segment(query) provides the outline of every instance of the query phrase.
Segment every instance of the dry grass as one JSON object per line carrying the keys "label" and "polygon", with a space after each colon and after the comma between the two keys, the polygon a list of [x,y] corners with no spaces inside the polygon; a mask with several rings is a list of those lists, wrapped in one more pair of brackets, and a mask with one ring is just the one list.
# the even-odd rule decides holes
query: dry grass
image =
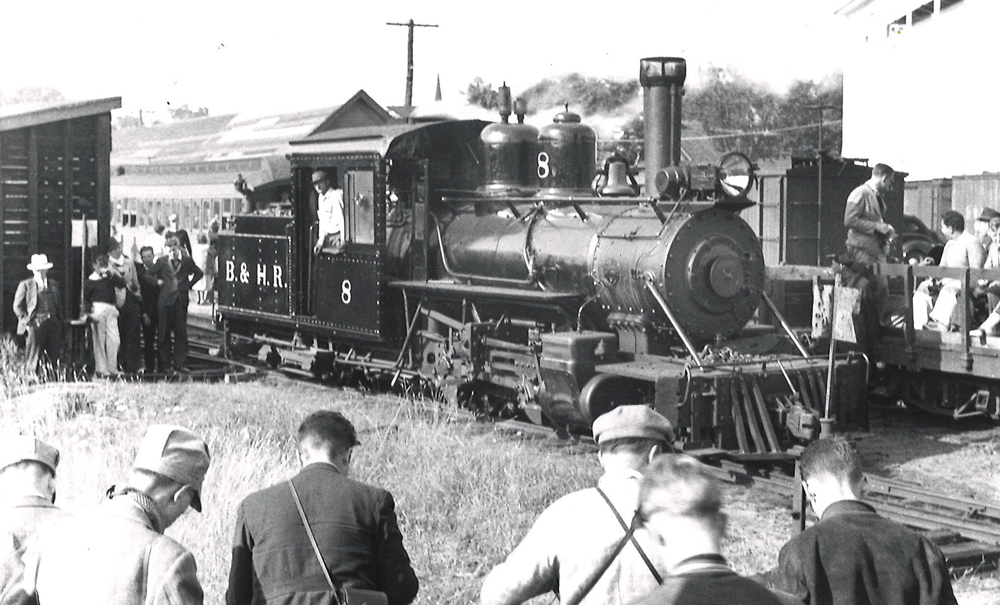
{"label": "dry grass", "polygon": [[[59,481],[59,504],[74,512],[96,506],[108,486],[124,477],[144,428],[158,422],[184,424],[207,438],[214,458],[206,483],[203,514],[188,513],[168,533],[195,552],[209,603],[222,603],[225,590],[235,508],[246,494],[291,476],[296,470],[291,439],[299,420],[312,409],[329,408],[344,412],[360,430],[362,445],[356,453],[354,472],[359,479],[382,486],[394,493],[405,543],[422,583],[418,603],[467,603],[475,600],[483,575],[516,545],[541,510],[562,494],[593,484],[601,472],[591,445],[511,437],[435,403],[406,401],[390,396],[372,396],[272,378],[267,382],[236,385],[153,385],[109,384],[56,387],[0,404],[3,430],[33,430],[63,449]],[[791,535],[786,502],[734,487],[727,492],[732,532],[726,550],[736,568],[743,573],[759,573],[775,565],[778,548]],[[960,581],[962,604],[997,603],[995,578]]]}

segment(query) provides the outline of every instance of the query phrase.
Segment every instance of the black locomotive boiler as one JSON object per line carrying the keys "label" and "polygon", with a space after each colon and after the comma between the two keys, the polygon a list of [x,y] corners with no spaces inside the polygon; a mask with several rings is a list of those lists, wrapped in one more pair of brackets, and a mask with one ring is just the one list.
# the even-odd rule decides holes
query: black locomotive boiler
{"label": "black locomotive boiler", "polygon": [[[744,195],[755,181],[750,161],[739,154],[728,154],[718,166],[687,166],[680,163],[681,100],[687,65],[682,58],[647,58],[639,65],[645,112],[645,194],[622,156],[614,155],[596,169],[594,131],[567,109],[540,131],[523,123],[523,104],[502,100],[500,123],[450,121],[339,129],[292,142],[294,216],[236,216],[234,230],[220,234],[218,318],[234,351],[250,348],[273,365],[345,382],[361,374],[428,386],[449,400],[493,415],[522,417],[565,431],[587,431],[596,416],[620,404],[650,404],[673,421],[689,446],[769,454],[782,451],[793,439],[812,439],[818,432],[827,360],[766,350],[779,340],[770,327],[746,328],[761,303],[765,269],[759,241],[737,212],[751,204]],[[314,170],[324,170],[344,192],[346,247],[338,254],[314,254],[316,197],[309,180]],[[859,359],[837,359],[835,411],[842,424],[863,422],[866,368]]]}

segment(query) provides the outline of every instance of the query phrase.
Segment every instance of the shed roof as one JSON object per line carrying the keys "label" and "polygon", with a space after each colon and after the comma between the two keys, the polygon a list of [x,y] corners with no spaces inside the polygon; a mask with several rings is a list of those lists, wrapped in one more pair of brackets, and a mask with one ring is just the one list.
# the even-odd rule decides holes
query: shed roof
{"label": "shed roof", "polygon": [[111,97],[100,99],[83,101],[39,104],[0,105],[0,132],[15,130],[43,124],[73,119],[106,113],[121,107],[121,97]]}

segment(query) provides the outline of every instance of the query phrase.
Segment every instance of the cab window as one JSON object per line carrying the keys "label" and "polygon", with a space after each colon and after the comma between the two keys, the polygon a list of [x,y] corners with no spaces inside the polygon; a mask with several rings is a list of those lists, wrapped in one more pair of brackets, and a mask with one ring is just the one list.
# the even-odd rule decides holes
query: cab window
{"label": "cab window", "polygon": [[347,226],[348,241],[360,244],[375,244],[374,175],[373,170],[350,170],[345,173],[345,186],[344,197]]}

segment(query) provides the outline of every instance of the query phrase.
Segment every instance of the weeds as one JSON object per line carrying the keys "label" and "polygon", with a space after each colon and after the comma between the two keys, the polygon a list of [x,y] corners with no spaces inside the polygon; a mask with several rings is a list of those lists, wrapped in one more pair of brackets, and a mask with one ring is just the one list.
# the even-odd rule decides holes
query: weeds
{"label": "weeds", "polygon": [[[302,383],[271,380],[265,383],[226,385],[113,383],[53,386],[0,404],[3,431],[33,432],[61,448],[63,454],[58,479],[59,505],[75,513],[99,504],[107,487],[125,477],[141,436],[154,423],[182,424],[207,438],[212,457],[203,495],[204,513],[187,513],[167,532],[195,553],[207,603],[223,603],[227,583],[236,506],[251,492],[286,479],[298,471],[293,436],[301,419],[310,412],[322,408],[339,410],[354,422],[362,442],[355,455],[351,473],[360,480],[384,487],[394,495],[405,544],[422,584],[417,603],[474,603],[484,575],[519,543],[541,510],[566,493],[594,484],[601,470],[590,446],[562,442],[515,440],[494,432],[489,425],[469,421],[468,414],[433,402],[385,396],[374,397]],[[732,487],[727,493],[731,532],[726,551],[740,573],[758,573],[774,565],[780,545],[791,535],[786,502],[760,499],[760,495]],[[967,580],[964,603],[988,603],[970,597],[995,588],[995,581]],[[535,601],[549,604],[551,595]]]}

